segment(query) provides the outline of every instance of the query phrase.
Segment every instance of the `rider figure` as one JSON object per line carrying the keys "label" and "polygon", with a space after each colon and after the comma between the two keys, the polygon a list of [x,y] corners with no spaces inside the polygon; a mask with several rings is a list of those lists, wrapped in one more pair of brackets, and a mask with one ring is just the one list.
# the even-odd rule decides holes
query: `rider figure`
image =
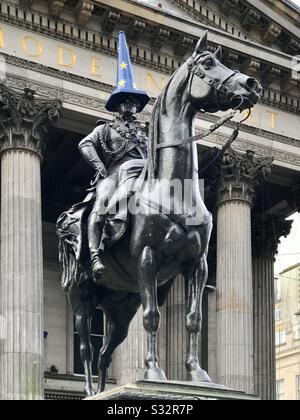
{"label": "rider figure", "polygon": [[103,249],[102,236],[106,215],[104,210],[119,183],[119,168],[125,162],[138,159],[146,160],[147,156],[147,137],[134,115],[142,111],[150,99],[146,92],[137,90],[134,82],[132,70],[125,34],[121,31],[119,38],[118,77],[117,76],[118,85],[107,102],[106,110],[121,114],[111,123],[99,124],[93,132],[80,142],[79,149],[86,161],[97,171],[96,178],[96,192],[95,201],[88,222],[88,239],[94,278],[100,278],[106,268],[103,261]]}

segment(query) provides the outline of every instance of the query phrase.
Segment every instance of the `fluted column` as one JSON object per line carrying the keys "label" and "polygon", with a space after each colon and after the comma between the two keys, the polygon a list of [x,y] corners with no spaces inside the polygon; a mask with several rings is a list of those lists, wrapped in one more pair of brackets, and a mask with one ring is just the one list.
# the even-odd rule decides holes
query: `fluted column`
{"label": "fluted column", "polygon": [[250,150],[245,154],[241,154],[229,149],[225,154],[219,168],[219,181],[217,211],[217,372],[218,382],[231,388],[253,394],[254,390],[253,341],[253,300],[251,234],[251,208],[255,190],[260,176],[264,174],[269,174],[271,160],[256,158]]}
{"label": "fluted column", "polygon": [[252,239],[253,253],[253,280],[254,302],[254,363],[255,393],[263,400],[276,400],[275,331],[274,309],[275,307],[274,284],[274,263],[280,241],[280,237],[289,235],[291,229],[292,221],[282,220],[274,215],[260,215],[255,213],[253,217]]}
{"label": "fluted column", "polygon": [[185,292],[185,282],[183,276],[178,276],[168,295],[166,306],[166,334],[167,366],[166,373],[169,380],[185,381],[187,375],[185,366],[187,338],[186,329],[186,315]]}
{"label": "fluted column", "polygon": [[6,334],[1,343],[0,356],[1,399],[9,400],[43,399],[43,286],[41,201],[40,168],[41,158],[45,143],[48,125],[60,115],[60,104],[56,102],[36,100],[33,92],[27,89],[20,95],[0,84],[0,140],[1,164],[1,311],[5,324]]}
{"label": "fluted column", "polygon": [[118,385],[122,385],[139,380],[144,379],[145,369],[144,359],[147,351],[146,349],[147,337],[143,325],[143,310],[141,307],[140,309],[131,323],[130,326],[127,338],[117,349],[114,356],[114,363],[116,368],[117,380]]}

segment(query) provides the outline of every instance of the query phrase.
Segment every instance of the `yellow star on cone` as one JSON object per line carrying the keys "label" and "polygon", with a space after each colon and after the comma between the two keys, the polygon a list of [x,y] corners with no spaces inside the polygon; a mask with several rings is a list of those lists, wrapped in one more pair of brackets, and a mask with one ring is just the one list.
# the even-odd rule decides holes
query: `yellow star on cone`
{"label": "yellow star on cone", "polygon": [[120,66],[122,70],[126,70],[128,66],[128,64],[123,61]]}
{"label": "yellow star on cone", "polygon": [[119,86],[124,87],[125,87],[126,83],[127,82],[123,79],[119,82]]}

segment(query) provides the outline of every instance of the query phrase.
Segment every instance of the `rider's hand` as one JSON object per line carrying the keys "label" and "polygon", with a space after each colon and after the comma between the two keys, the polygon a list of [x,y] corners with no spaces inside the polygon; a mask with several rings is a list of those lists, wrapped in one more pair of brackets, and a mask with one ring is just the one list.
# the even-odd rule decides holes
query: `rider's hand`
{"label": "rider's hand", "polygon": [[97,178],[99,179],[103,179],[107,177],[107,175],[108,175],[106,170],[104,166],[102,166],[98,169],[97,174]]}

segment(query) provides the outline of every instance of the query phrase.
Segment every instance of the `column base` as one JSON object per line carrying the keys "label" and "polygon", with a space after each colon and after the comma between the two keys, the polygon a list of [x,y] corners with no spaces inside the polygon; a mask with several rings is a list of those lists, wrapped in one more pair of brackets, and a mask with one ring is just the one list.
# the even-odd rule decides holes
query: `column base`
{"label": "column base", "polygon": [[258,400],[258,398],[252,395],[248,395],[245,393],[227,388],[221,385],[204,383],[171,381],[161,382],[144,380],[131,383],[97,395],[93,397],[86,398],[86,400],[159,400],[237,400]]}

